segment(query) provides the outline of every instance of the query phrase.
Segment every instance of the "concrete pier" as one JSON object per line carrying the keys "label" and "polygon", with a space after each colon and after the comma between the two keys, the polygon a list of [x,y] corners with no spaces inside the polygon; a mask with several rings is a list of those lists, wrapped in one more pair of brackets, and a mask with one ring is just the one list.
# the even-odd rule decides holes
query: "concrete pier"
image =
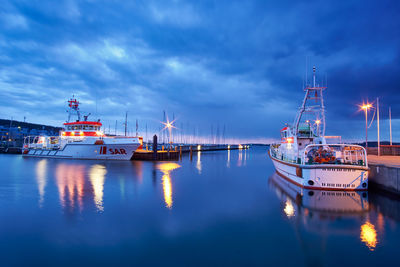
{"label": "concrete pier", "polygon": [[400,195],[400,156],[380,156],[380,157],[373,155],[369,155],[368,158],[369,167],[370,167],[369,181],[371,185],[376,186],[384,190]]}

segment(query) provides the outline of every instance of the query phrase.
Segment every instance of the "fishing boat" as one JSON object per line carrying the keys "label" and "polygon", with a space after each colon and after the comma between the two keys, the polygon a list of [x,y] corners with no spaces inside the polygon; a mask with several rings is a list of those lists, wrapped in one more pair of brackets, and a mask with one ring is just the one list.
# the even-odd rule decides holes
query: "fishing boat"
{"label": "fishing boat", "polygon": [[[24,143],[22,151],[23,157],[67,158],[72,159],[89,159],[112,160],[130,160],[136,150],[142,146],[143,142],[142,137],[110,136],[105,135],[101,130],[102,124],[100,120],[94,121],[88,121],[88,115],[84,116],[82,121],[79,107],[79,103],[77,99],[73,97],[68,102],[68,119],[63,125],[63,129],[58,136],[28,136],[24,138]],[[71,116],[77,115],[76,121],[71,121]]]}
{"label": "fishing boat", "polygon": [[333,190],[367,190],[368,186],[368,169],[367,154],[365,148],[361,146],[341,143],[341,137],[325,136],[325,111],[323,95],[326,86],[321,86],[316,83],[316,68],[313,66],[313,80],[312,85],[305,85],[305,97],[292,126],[288,124],[281,130],[281,139],[280,143],[272,144],[268,152],[278,174],[289,181],[302,187],[310,189]]}

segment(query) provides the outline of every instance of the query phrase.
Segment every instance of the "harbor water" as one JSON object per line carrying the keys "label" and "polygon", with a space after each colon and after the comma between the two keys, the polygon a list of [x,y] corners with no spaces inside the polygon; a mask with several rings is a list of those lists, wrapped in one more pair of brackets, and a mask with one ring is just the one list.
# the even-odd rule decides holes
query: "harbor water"
{"label": "harbor water", "polygon": [[189,155],[184,155],[181,161],[150,162],[146,161],[105,161],[23,158],[19,155],[0,155],[1,176],[0,181],[0,266],[31,265],[73,266],[80,265],[109,265],[198,266],[267,265],[326,266],[396,264],[398,260],[398,241],[400,237],[400,200],[378,192],[359,193],[351,192],[305,191],[290,185],[275,173],[265,147],[257,147],[246,150],[195,152],[191,161]]}

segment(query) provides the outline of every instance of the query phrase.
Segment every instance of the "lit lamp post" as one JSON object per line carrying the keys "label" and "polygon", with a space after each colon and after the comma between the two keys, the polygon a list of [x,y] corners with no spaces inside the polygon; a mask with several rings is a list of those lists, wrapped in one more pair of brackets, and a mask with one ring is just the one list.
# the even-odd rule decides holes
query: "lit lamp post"
{"label": "lit lamp post", "polygon": [[361,107],[361,109],[363,109],[365,114],[365,118],[366,134],[366,150],[368,147],[368,110],[373,107],[372,106],[371,104],[367,103],[368,104],[363,104]]}
{"label": "lit lamp post", "polygon": [[172,124],[169,122],[167,122],[166,126],[168,130],[168,134],[169,132],[168,137],[168,143],[170,143],[171,134]]}
{"label": "lit lamp post", "polygon": [[169,144],[172,143],[171,140],[171,134],[172,128],[177,128],[173,125],[175,121],[175,120],[170,122],[167,118],[167,122],[163,122],[161,123],[165,126],[162,130],[162,131],[166,129],[167,131],[168,129],[168,142]]}
{"label": "lit lamp post", "polygon": [[317,132],[318,136],[320,136],[319,127],[319,126],[321,122],[318,118],[315,122],[317,125]]}

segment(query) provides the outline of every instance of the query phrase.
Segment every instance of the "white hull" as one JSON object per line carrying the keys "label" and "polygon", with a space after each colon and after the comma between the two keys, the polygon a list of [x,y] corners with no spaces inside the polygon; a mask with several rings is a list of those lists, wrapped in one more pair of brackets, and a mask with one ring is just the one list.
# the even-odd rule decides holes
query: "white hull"
{"label": "white hull", "polygon": [[306,189],[331,190],[368,190],[368,168],[366,167],[346,165],[324,164],[312,165],[304,165],[285,162],[272,157],[269,153],[276,170],[279,175],[291,182]]}
{"label": "white hull", "polygon": [[26,149],[23,153],[23,157],[35,157],[52,158],[85,159],[108,160],[130,160],[134,153],[140,145],[139,143],[127,144],[106,144],[102,145],[88,144],[66,144],[63,149],[53,150],[48,149],[32,148]]}

